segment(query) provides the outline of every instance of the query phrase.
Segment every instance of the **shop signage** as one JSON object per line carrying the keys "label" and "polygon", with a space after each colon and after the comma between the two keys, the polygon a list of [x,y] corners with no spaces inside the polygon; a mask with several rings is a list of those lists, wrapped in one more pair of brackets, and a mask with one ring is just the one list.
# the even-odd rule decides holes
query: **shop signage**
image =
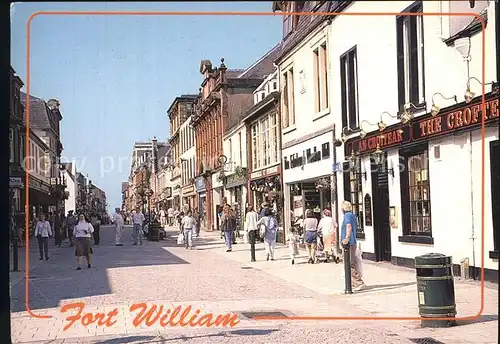
{"label": "shop signage", "polygon": [[167,187],[165,191],[166,198],[168,198],[172,196],[172,189],[171,187]]}
{"label": "shop signage", "polygon": [[197,192],[201,192],[205,190],[206,189],[205,180],[204,178],[200,176],[195,179],[195,184],[196,190]]}
{"label": "shop signage", "polygon": [[367,226],[372,226],[372,203],[371,196],[368,194],[366,194],[364,198],[364,205],[365,225]]}
{"label": "shop signage", "polygon": [[246,184],[247,180],[246,175],[246,173],[241,175],[235,174],[230,175],[227,177],[226,188],[233,188],[242,185]]}
{"label": "shop signage", "polygon": [[34,188],[32,189],[40,190],[46,193],[50,193],[48,192],[50,191],[48,185],[32,177],[30,178],[29,179],[29,188]]}
{"label": "shop signage", "polygon": [[194,191],[194,186],[192,185],[188,186],[186,186],[182,188],[182,193],[185,194],[193,193]]}
{"label": "shop signage", "polygon": [[251,180],[256,179],[258,179],[269,176],[270,175],[276,174],[280,172],[280,166],[278,165],[271,167],[254,172],[251,173],[250,178]]}
{"label": "shop signage", "polygon": [[486,97],[484,112],[482,109],[481,97],[477,97],[475,101],[465,106],[463,103],[446,109],[434,117],[429,114],[425,115],[406,125],[398,124],[392,128],[388,128],[382,132],[377,132],[373,134],[346,144],[346,155],[350,155],[353,151],[360,154],[374,152],[377,148],[377,144],[382,150],[408,143],[425,139],[476,128],[481,126],[482,117],[484,117],[485,125],[499,118],[499,101],[495,94],[491,94]]}
{"label": "shop signage", "polygon": [[9,187],[16,188],[20,188],[24,187],[24,183],[23,183],[21,178],[19,177],[10,177],[9,183]]}

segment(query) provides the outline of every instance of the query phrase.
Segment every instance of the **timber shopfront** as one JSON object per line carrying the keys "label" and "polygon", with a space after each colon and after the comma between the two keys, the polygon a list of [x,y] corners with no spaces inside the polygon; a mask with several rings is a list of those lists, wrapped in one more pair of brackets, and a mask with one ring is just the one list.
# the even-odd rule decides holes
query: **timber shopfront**
{"label": "timber shopfront", "polygon": [[194,185],[195,184],[182,187],[181,191],[182,199],[183,199],[182,204],[183,206],[188,205],[190,209],[194,209],[195,205],[196,194]]}
{"label": "timber shopfront", "polygon": [[195,186],[196,192],[198,196],[198,207],[199,213],[202,219],[202,226],[206,229],[207,210],[206,207],[206,191],[205,178],[202,176],[200,176],[195,178]]}
{"label": "timber shopfront", "polygon": [[[396,265],[412,266],[414,257],[425,253],[436,252],[452,256],[455,275],[460,275],[461,264],[470,268],[465,270],[471,278],[478,278],[483,257],[485,264],[485,279],[498,282],[498,234],[500,222],[499,200],[500,194],[500,152],[498,136],[498,95],[488,93],[483,111],[480,96],[467,103],[463,102],[447,108],[439,109],[433,106],[432,113],[414,118],[406,111],[401,115],[404,123],[388,127],[379,124],[379,130],[345,142],[345,157],[351,157],[351,166],[356,166],[355,173],[344,173],[344,198],[355,200],[353,205],[361,211],[359,218],[363,224],[365,240],[363,246],[364,258],[379,261],[390,261]],[[484,257],[481,256],[481,244],[482,222],[481,215],[483,170],[484,174]],[[484,171],[482,164],[483,145],[481,123],[484,118]],[[352,190],[352,185],[357,184],[363,187]],[[352,193],[356,193],[356,198],[351,197]]]}

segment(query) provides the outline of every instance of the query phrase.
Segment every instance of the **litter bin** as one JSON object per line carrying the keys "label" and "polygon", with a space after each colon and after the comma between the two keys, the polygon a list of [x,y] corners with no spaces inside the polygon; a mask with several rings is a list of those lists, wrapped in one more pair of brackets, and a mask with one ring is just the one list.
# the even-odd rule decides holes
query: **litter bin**
{"label": "litter bin", "polygon": [[[452,258],[443,254],[433,253],[415,257],[416,278],[417,282],[419,313],[422,318],[421,323],[422,327],[449,327],[455,325],[456,307],[455,301],[454,280],[452,269]],[[451,320],[433,320],[437,318],[448,318]]]}
{"label": "litter bin", "polygon": [[149,225],[148,238],[151,241],[159,241],[160,239],[160,233],[161,225],[157,222],[153,222]]}

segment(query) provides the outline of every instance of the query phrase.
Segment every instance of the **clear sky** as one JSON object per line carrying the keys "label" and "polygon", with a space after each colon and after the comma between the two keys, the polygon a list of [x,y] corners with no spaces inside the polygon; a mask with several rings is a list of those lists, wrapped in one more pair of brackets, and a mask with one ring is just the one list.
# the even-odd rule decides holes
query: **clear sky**
{"label": "clear sky", "polygon": [[[127,16],[41,15],[32,20],[31,35],[31,94],[44,99],[56,98],[61,102],[63,155],[69,161],[76,159],[77,168],[106,192],[111,209],[121,205],[121,182],[128,178],[132,149],[135,141],[145,141],[156,135],[159,141],[168,140],[169,126],[166,111],[175,97],[182,94],[197,93],[202,79],[198,71],[201,59],[209,59],[218,67],[222,56],[228,68],[246,68],[281,40],[281,16]],[[12,7],[11,63],[20,77],[26,82],[26,23],[29,16],[38,11],[102,10],[183,11],[271,11],[272,2],[229,2],[113,3],[56,2],[52,3],[17,3]],[[105,171],[100,167],[106,161]]]}

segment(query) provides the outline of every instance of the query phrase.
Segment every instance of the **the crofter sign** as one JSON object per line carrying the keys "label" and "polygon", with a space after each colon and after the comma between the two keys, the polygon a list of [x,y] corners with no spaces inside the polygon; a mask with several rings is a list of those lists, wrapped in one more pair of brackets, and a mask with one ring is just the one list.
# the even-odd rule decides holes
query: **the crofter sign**
{"label": "the crofter sign", "polygon": [[421,117],[407,125],[403,125],[399,124],[388,128],[382,132],[377,132],[362,139],[358,139],[346,144],[346,155],[351,155],[353,148],[355,153],[363,154],[372,152],[376,150],[378,144],[381,149],[402,145],[408,143],[464,130],[468,130],[481,126],[482,113],[486,124],[490,123],[499,118],[499,99],[494,95],[489,94],[486,99],[484,112],[482,109],[481,96],[466,106],[461,105],[452,107],[447,111],[441,113],[434,117],[429,114]]}

